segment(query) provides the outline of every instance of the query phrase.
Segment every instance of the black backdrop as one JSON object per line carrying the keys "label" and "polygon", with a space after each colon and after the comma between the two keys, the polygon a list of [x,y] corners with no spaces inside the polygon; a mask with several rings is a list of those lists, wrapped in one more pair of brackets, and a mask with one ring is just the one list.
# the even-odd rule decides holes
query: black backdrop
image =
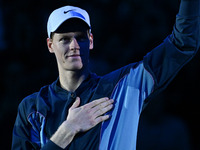
{"label": "black backdrop", "polygon": [[[0,104],[1,138],[2,136],[1,145],[5,149],[10,149],[12,134],[12,130],[17,112],[17,108],[21,100],[26,96],[37,91],[43,86],[52,82],[58,77],[56,62],[54,56],[47,51],[46,40],[47,36],[46,29],[47,18],[51,11],[57,8],[68,4],[82,7],[88,11],[91,17],[92,31],[94,38],[94,49],[91,53],[91,69],[100,76],[129,63],[141,60],[146,53],[159,44],[171,33],[179,5],[179,0],[60,0],[50,1],[44,0],[40,1],[36,0],[2,0],[0,3],[0,65],[1,69],[0,78]],[[200,57],[198,52],[194,59],[182,69],[178,75],[165,91],[153,98],[151,102],[142,114],[138,134],[138,144],[137,149],[140,150],[185,149],[195,150],[200,149],[200,141],[198,124],[200,111],[199,108],[199,77]]]}

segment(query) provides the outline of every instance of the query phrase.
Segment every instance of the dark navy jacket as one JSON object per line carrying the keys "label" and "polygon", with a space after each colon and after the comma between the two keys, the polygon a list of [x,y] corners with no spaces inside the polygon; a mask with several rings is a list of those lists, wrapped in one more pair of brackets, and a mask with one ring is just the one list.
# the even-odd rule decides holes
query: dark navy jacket
{"label": "dark navy jacket", "polygon": [[199,48],[200,35],[199,34],[199,11],[194,11],[189,15],[183,10],[188,2],[184,1],[180,8],[180,12],[177,16],[176,23],[174,27],[172,35],[166,38],[163,43],[147,54],[141,62],[130,64],[122,68],[101,77],[91,73],[87,79],[81,84],[75,92],[71,93],[63,89],[59,85],[59,80],[57,80],[50,85],[45,86],[38,92],[27,97],[20,103],[16,120],[13,131],[13,136],[12,149],[14,150],[25,149],[23,150],[38,149],[59,150],[59,147],[49,140],[68,115],[68,110],[78,95],[81,99],[81,106],[96,99],[104,97],[112,97],[115,101],[115,106],[112,112],[109,112],[113,115],[110,120],[96,126],[87,132],[78,134],[66,149],[73,150],[95,150],[99,149],[104,150],[122,150],[120,149],[132,150],[136,149],[136,144],[137,130],[139,118],[142,109],[148,101],[148,98],[164,89],[176,75],[181,68],[189,61],[190,61]]}

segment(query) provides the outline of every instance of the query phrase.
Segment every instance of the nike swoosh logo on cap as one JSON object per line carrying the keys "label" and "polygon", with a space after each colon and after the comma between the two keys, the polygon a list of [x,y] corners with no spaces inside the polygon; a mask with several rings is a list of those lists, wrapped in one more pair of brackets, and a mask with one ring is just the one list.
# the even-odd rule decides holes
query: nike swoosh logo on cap
{"label": "nike swoosh logo on cap", "polygon": [[69,11],[64,11],[64,14],[66,14],[71,11],[74,11],[72,10],[67,10]]}

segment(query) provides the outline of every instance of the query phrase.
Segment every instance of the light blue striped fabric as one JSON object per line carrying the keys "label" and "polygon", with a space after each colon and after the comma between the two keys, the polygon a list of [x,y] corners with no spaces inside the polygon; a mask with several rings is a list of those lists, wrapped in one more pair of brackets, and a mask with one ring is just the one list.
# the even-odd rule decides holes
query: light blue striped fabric
{"label": "light blue striped fabric", "polygon": [[137,68],[131,69],[130,73],[120,80],[113,92],[112,97],[115,101],[115,107],[111,113],[111,117],[112,116],[110,120],[103,123],[102,127],[101,136],[101,140],[99,150],[135,150],[136,148],[137,132],[140,114],[141,112],[143,103],[146,97],[151,94],[154,84],[153,79],[150,74],[144,67],[142,62]]}

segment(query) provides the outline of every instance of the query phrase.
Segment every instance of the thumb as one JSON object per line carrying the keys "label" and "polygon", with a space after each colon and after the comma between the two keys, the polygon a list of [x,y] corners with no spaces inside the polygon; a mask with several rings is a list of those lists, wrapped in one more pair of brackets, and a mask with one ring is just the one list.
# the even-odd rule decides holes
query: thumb
{"label": "thumb", "polygon": [[78,97],[77,96],[75,101],[70,108],[71,109],[77,108],[80,104],[80,98]]}

